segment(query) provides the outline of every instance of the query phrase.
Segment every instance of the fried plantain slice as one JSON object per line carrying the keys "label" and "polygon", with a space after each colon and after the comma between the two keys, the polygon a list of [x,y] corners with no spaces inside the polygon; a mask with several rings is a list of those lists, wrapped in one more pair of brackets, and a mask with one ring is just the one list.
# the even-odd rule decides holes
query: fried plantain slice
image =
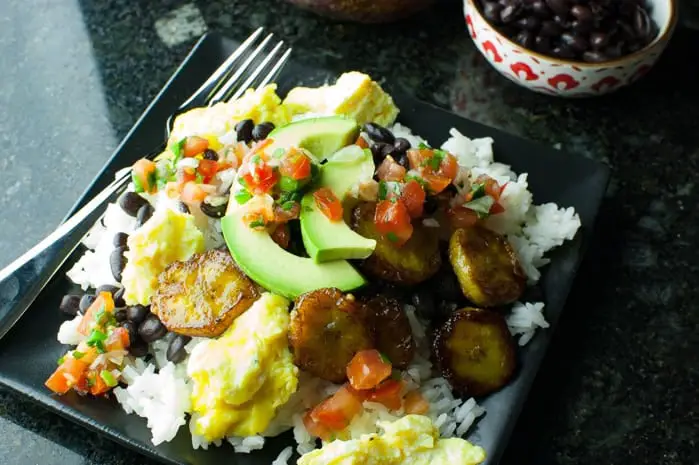
{"label": "fried plantain slice", "polygon": [[173,263],[160,274],[158,287],[151,301],[151,311],[157,315],[169,331],[188,336],[214,337],[223,333],[238,316],[247,310],[260,295],[259,289],[237,266],[227,250],[217,249],[194,255],[187,261]]}
{"label": "fried plantain slice", "polygon": [[390,360],[393,366],[401,369],[406,368],[413,359],[415,348],[411,327],[402,305],[396,298],[383,295],[377,295],[367,300],[363,305],[363,316],[372,333],[375,347]]}
{"label": "fried plantain slice", "polygon": [[300,296],[296,301],[291,316],[289,339],[296,365],[316,376],[335,383],[342,383],[346,378],[346,367],[357,351],[373,348],[370,331],[362,319],[360,306],[352,294],[344,294],[339,290],[332,287],[309,292]]}
{"label": "fried plantain slice", "polygon": [[469,228],[456,230],[451,236],[449,244],[449,258],[464,295],[475,305],[483,307],[492,307],[509,304],[517,300],[522,294],[526,287],[526,276],[512,247],[505,237],[485,228],[476,226]]}
{"label": "fried plantain slice", "polygon": [[454,313],[437,329],[433,343],[433,355],[443,376],[447,379],[455,390],[470,396],[482,396],[496,391],[504,386],[513,376],[516,365],[516,352],[515,343],[507,327],[504,317],[495,311],[467,307]]}
{"label": "fried plantain slice", "polygon": [[354,209],[352,217],[352,228],[362,236],[376,240],[377,244],[373,254],[362,262],[361,266],[364,271],[375,278],[381,279],[405,285],[413,285],[427,280],[439,270],[441,263],[441,257],[439,251],[438,236],[420,223],[416,223],[411,238],[400,247],[396,247],[392,242],[377,231],[375,226],[374,215],[376,205],[372,203],[361,203]]}

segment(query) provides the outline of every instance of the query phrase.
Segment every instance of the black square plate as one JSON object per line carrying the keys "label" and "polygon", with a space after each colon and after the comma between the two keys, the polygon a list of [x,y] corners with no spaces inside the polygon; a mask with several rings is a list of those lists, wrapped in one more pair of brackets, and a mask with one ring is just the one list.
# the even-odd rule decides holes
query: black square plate
{"label": "black square plate", "polygon": [[[494,465],[498,462],[546,350],[555,324],[562,310],[586,244],[590,241],[596,215],[608,181],[608,168],[591,160],[577,157],[480,125],[428,104],[399,96],[395,99],[401,111],[399,121],[435,144],[446,139],[450,128],[454,127],[470,137],[493,137],[496,161],[510,164],[516,172],[528,172],[530,187],[536,203],[555,202],[562,206],[573,206],[580,215],[582,228],[575,240],[556,250],[541,282],[546,300],[545,314],[552,327],[538,332],[536,336],[520,353],[521,368],[515,380],[503,390],[481,401],[487,412],[467,438],[484,447],[488,455],[487,464]],[[57,309],[62,296],[73,288],[64,274],[73,257],[48,285],[34,304],[0,343],[0,383],[23,394],[62,415],[144,454],[170,464],[212,465],[225,463],[233,465],[269,464],[285,446],[294,443],[290,433],[268,440],[264,450],[248,454],[235,454],[230,446],[196,451],[192,450],[188,429],[184,426],[172,442],[153,448],[145,420],[134,415],[127,415],[114,400],[86,398],[75,395],[54,396],[42,385],[66,348],[57,342],[56,335],[63,318]],[[236,43],[216,35],[208,35],[199,42],[125,138],[102,171],[72,211],[77,209],[109,183],[117,170],[130,164],[162,143],[164,122],[182,100],[191,94],[236,47]],[[277,81],[282,94],[297,84],[320,84],[334,77],[329,73],[305,68],[290,62]]]}

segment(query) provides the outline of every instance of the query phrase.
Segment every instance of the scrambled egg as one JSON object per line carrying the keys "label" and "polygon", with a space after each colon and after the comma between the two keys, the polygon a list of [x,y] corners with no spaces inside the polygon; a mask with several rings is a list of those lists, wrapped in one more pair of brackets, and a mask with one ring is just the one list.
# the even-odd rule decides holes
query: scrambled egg
{"label": "scrambled egg", "polygon": [[159,274],[171,263],[188,259],[194,254],[204,251],[204,237],[202,233],[195,225],[194,216],[169,209],[164,209],[156,212],[151,218],[128,238],[128,250],[125,254],[127,262],[122,274],[122,283],[125,289],[124,298],[127,305],[141,304],[148,305],[151,297],[155,291]]}
{"label": "scrambled egg", "polygon": [[194,348],[188,363],[187,372],[193,383],[191,398],[193,432],[211,441],[232,435],[239,436],[249,436],[261,433],[266,429],[275,415],[277,408],[284,404],[297,389],[298,379],[298,368],[294,366],[287,338],[289,324],[288,299],[266,292],[245,313],[238,317],[220,338],[202,342]]}
{"label": "scrambled egg", "polygon": [[334,85],[328,85],[317,88],[298,87],[290,91],[283,103],[293,114],[308,113],[315,113],[329,115],[346,115],[356,119],[358,123],[363,124],[372,121],[384,126],[392,125],[398,114],[398,109],[390,95],[366,74],[354,71],[342,74]]}
{"label": "scrambled egg", "polygon": [[298,465],[453,465],[477,465],[485,460],[485,453],[483,449],[459,438],[439,439],[439,432],[428,417],[417,415],[408,415],[394,422],[379,422],[379,426],[385,431],[382,435],[372,434],[365,435],[358,439],[346,441],[336,440],[319,449],[303,455],[298,461]]}
{"label": "scrambled egg", "polygon": [[230,102],[222,102],[210,107],[195,108],[178,116],[175,120],[169,142],[171,144],[180,140],[184,137],[194,135],[206,138],[209,142],[209,146],[214,150],[218,150],[224,145],[220,138],[234,129],[236,123],[245,119],[252,119],[256,124],[268,121],[273,123],[277,126],[282,126],[291,121],[291,113],[285,106],[281,105],[281,99],[276,93],[276,84],[271,84],[257,90],[249,89],[239,98]]}

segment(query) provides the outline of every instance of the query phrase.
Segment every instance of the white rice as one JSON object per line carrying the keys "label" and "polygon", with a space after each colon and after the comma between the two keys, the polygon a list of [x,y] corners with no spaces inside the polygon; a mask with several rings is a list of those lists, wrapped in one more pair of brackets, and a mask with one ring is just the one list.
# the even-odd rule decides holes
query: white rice
{"label": "white rice", "polygon": [[[500,199],[506,211],[486,219],[486,226],[507,236],[517,253],[531,283],[541,278],[538,269],[548,263],[545,253],[573,238],[580,226],[579,218],[572,208],[558,208],[555,204],[533,205],[526,173],[516,175],[509,166],[494,161],[492,147],[493,139],[470,139],[452,128],[449,139],[440,147],[454,154],[461,165],[458,180],[466,190],[480,174],[487,174],[505,186]],[[120,377],[128,386],[115,388],[114,394],[126,412],[145,417],[155,445],[172,439],[191,413],[190,402],[191,386],[186,374],[186,360],[175,365],[165,359],[169,337],[150,344],[151,362],[130,358]],[[407,305],[405,309],[416,341],[416,354],[412,363],[402,374],[406,392],[417,389],[430,404],[427,414],[438,428],[443,437],[464,436],[485,410],[472,399],[455,398],[447,381],[434,375],[425,323],[419,320],[414,307]],[[341,387],[301,372],[298,390],[279,411],[267,430],[260,436],[225,438],[238,453],[246,453],[262,448],[267,438],[292,428],[298,454],[304,454],[316,448],[318,442],[308,434],[303,424],[303,414]],[[81,242],[89,249],[66,275],[84,289],[105,284],[116,284],[109,268],[109,256],[113,249],[112,240],[117,232],[133,233],[136,220],[122,211],[118,204],[110,204],[102,221],[97,223]],[[543,315],[544,303],[517,303],[507,318],[508,327],[521,346],[530,341],[537,329],[549,327]],[[354,419],[348,428],[349,437],[356,438],[367,433],[377,432],[377,421],[394,421],[404,415],[404,411],[390,411],[381,404],[365,402],[363,412]],[[195,223],[203,231],[207,249],[223,246],[220,220],[210,218],[194,208]],[[85,337],[76,331],[81,317],[77,317],[62,324],[57,335],[61,343],[75,345]],[[166,208],[177,208],[177,201],[161,193],[154,195],[144,195],[157,211]],[[390,128],[396,137],[405,137],[414,147],[426,141],[399,123]],[[234,169],[217,174],[218,196],[229,188],[234,178]],[[286,447],[271,465],[285,465],[292,456],[292,447]],[[192,447],[207,449],[210,443],[192,433]],[[203,338],[194,338],[185,348],[188,354]],[[436,227],[440,225],[433,219],[428,219],[425,226]],[[215,441],[212,445],[219,446],[223,441]],[[190,417],[190,432],[194,422]]]}

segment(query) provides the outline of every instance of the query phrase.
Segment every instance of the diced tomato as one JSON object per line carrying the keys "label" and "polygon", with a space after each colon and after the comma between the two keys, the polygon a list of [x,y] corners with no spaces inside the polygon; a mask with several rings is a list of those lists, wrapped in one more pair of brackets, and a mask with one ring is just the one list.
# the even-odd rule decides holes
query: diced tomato
{"label": "diced tomato", "polygon": [[433,150],[429,149],[411,149],[407,151],[407,154],[411,169],[418,170],[422,168],[426,163],[433,155]]}
{"label": "diced tomato", "polygon": [[419,182],[415,180],[411,180],[405,184],[401,195],[401,199],[405,205],[412,219],[413,218],[418,218],[423,215],[423,210],[426,194]]}
{"label": "diced tomato", "polygon": [[263,158],[259,155],[247,156],[245,161],[241,168],[240,174],[244,185],[249,192],[258,195],[268,193],[279,180],[279,176],[272,166],[265,162]]}
{"label": "diced tomato", "polygon": [[369,148],[369,144],[364,137],[360,136],[359,136],[355,143],[355,145],[356,145],[363,149]]}
{"label": "diced tomato", "polygon": [[428,191],[432,194],[437,194],[443,191],[447,187],[451,184],[452,180],[450,178],[433,173],[428,170],[422,170],[420,175],[425,182],[427,186]]}
{"label": "diced tomato", "polygon": [[397,410],[401,408],[402,404],[401,394],[404,382],[396,380],[390,379],[385,381],[373,390],[368,393],[366,400],[383,404],[386,407],[391,410]]}
{"label": "diced tomato", "polygon": [[390,156],[386,156],[383,161],[378,168],[376,173],[379,180],[388,181],[402,181],[405,177],[407,170],[397,162]]}
{"label": "diced tomato", "polygon": [[132,179],[134,182],[137,192],[144,192],[151,193],[156,191],[156,165],[153,161],[146,159],[141,159],[135,162],[132,168]]}
{"label": "diced tomato", "polygon": [[451,154],[447,152],[444,152],[444,156],[439,167],[438,174],[445,177],[450,179],[452,182],[456,177],[459,170],[459,166],[457,161],[455,157]]}
{"label": "diced tomato", "polygon": [[285,249],[289,248],[290,237],[290,233],[287,224],[277,224],[274,231],[271,235],[272,240],[276,243],[281,247]]}
{"label": "diced tomato", "polygon": [[186,138],[182,149],[184,157],[193,157],[203,152],[208,148],[209,144],[208,140],[204,138],[197,136],[190,136]]}
{"label": "diced tomato", "polygon": [[312,436],[321,438],[324,441],[328,441],[332,436],[332,431],[328,428],[324,426],[320,423],[313,419],[312,414],[311,416],[312,411],[308,411],[303,418],[303,422],[306,429],[308,433]]}
{"label": "diced tomato", "polygon": [[496,201],[498,201],[500,197],[502,189],[498,182],[494,179],[486,175],[481,175],[475,180],[475,184],[483,184],[484,186],[485,194],[490,196]]}
{"label": "diced tomato", "polygon": [[193,181],[190,181],[184,184],[181,196],[182,201],[189,204],[195,204],[199,203],[205,199],[208,195],[206,191],[202,189],[200,185]]}
{"label": "diced tomato", "polygon": [[294,180],[303,180],[309,178],[311,175],[311,166],[312,162],[308,156],[300,150],[294,149],[293,148],[281,159],[279,167],[280,175],[289,177]]}
{"label": "diced tomato", "polygon": [[405,396],[403,404],[404,405],[405,413],[408,414],[425,415],[429,410],[430,406],[426,399],[422,395],[419,391],[415,390],[410,392]]}
{"label": "diced tomato", "polygon": [[390,362],[385,360],[378,351],[374,349],[363,350],[356,353],[348,365],[346,371],[351,387],[358,390],[362,390],[371,389],[377,386],[384,380],[390,376],[392,371],[392,366]]}
{"label": "diced tomato", "polygon": [[361,401],[356,397],[347,388],[343,386],[332,396],[322,402],[313,409],[310,414],[311,418],[325,427],[335,431],[343,430],[362,409]]}
{"label": "diced tomato", "polygon": [[95,395],[100,395],[105,393],[109,391],[112,387],[109,386],[100,375],[100,370],[91,371],[88,378],[92,381],[92,385],[90,387],[90,394]]}
{"label": "diced tomato", "polygon": [[197,168],[198,173],[202,175],[204,179],[204,183],[210,183],[213,177],[215,176],[219,169],[219,164],[216,160],[201,159]]}
{"label": "diced tomato", "polygon": [[478,222],[478,218],[477,213],[470,209],[459,206],[452,208],[448,211],[448,214],[452,228],[457,229],[462,228],[466,228],[470,227],[474,225]]}
{"label": "diced tomato", "polygon": [[107,351],[120,350],[126,349],[130,346],[130,342],[128,330],[122,327],[116,327],[111,333],[108,338],[106,342],[106,347]]}
{"label": "diced tomato", "polygon": [[404,203],[400,200],[396,201],[384,200],[377,204],[374,218],[377,230],[388,238],[395,246],[399,247],[409,240],[413,232],[413,228],[408,210]]}
{"label": "diced tomato", "polygon": [[313,194],[314,199],[316,204],[320,210],[326,217],[332,221],[338,221],[343,219],[343,208],[341,202],[335,195],[332,190],[326,187],[324,187],[316,190]]}
{"label": "diced tomato", "polygon": [[501,213],[505,211],[505,208],[499,202],[495,202],[491,207],[488,213],[492,215]]}
{"label": "diced tomato", "polygon": [[65,394],[74,386],[80,383],[85,376],[88,364],[82,361],[67,356],[63,362],[46,381],[45,385],[52,391],[59,394]]}
{"label": "diced tomato", "polygon": [[95,321],[96,315],[100,310],[104,309],[105,312],[112,313],[114,309],[114,301],[111,293],[107,292],[101,292],[87,310],[83,316],[78,327],[78,332],[84,335],[88,335],[90,332]]}
{"label": "diced tomato", "polygon": [[192,168],[182,168],[177,170],[176,179],[177,189],[180,194],[183,190],[185,185],[190,182],[194,182],[196,179],[196,171]]}

